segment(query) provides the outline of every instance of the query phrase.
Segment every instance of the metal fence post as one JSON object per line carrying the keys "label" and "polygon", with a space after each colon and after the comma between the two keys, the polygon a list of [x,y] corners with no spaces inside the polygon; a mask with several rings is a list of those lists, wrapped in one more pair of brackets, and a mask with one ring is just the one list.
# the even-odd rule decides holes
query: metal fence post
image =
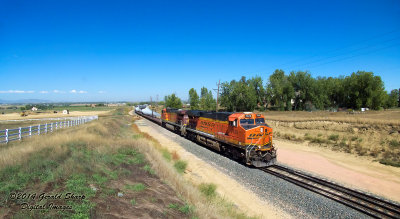
{"label": "metal fence post", "polygon": [[56,131],[58,128],[58,122],[56,122]]}
{"label": "metal fence post", "polygon": [[22,137],[21,134],[21,127],[19,127],[19,139],[20,141]]}
{"label": "metal fence post", "polygon": [[32,126],[29,126],[29,137],[33,136],[32,135]]}
{"label": "metal fence post", "polygon": [[8,129],[6,129],[5,132],[5,140],[7,144],[8,142]]}
{"label": "metal fence post", "polygon": [[51,132],[53,132],[53,122],[52,124],[51,122],[50,127]]}
{"label": "metal fence post", "polygon": [[47,135],[48,129],[48,124],[46,122],[45,127],[45,132]]}
{"label": "metal fence post", "polygon": [[40,135],[40,123],[38,126],[38,135]]}

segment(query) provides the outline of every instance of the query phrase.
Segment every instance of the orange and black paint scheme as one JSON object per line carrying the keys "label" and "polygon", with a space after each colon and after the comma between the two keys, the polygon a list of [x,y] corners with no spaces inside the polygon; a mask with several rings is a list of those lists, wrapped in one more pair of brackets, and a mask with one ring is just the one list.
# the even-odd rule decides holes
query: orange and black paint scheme
{"label": "orange and black paint scheme", "polygon": [[267,125],[263,115],[250,112],[211,112],[195,110],[180,110],[167,108],[162,110],[161,118],[162,120],[162,126],[169,128],[190,139],[201,143],[227,155],[237,160],[241,160],[250,165],[261,167],[272,165],[276,163],[276,150],[272,141],[273,137],[272,128]]}

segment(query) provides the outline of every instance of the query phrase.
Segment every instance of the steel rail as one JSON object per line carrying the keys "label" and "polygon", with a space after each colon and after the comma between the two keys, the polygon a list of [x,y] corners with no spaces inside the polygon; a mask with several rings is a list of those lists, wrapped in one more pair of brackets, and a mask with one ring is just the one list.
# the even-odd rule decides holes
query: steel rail
{"label": "steel rail", "polygon": [[344,187],[322,179],[285,167],[276,165],[259,169],[263,171],[271,174],[309,190],[348,206],[372,217],[379,218],[400,218],[400,206],[392,203],[369,195],[361,192]]}

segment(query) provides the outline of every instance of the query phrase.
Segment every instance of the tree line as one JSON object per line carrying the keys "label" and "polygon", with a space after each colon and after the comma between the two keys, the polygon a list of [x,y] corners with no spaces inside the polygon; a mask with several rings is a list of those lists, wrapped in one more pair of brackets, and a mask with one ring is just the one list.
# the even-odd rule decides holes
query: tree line
{"label": "tree line", "polygon": [[[287,76],[283,70],[276,69],[269,77],[265,85],[262,78],[258,75],[247,80],[244,76],[238,81],[234,80],[223,82],[221,86],[221,90],[219,98],[219,105],[229,111],[252,111],[257,109],[262,111],[266,109],[273,110],[305,110],[309,111],[316,110],[324,110],[342,108],[356,109],[367,108],[377,110],[385,108],[385,109],[399,106],[399,90],[395,89],[388,93],[384,90],[384,84],[380,76],[375,76],[372,72],[358,71],[348,76],[332,77],[319,77],[313,78],[309,72],[305,71],[290,72]],[[216,110],[216,102],[212,95],[212,92],[203,86],[200,97],[194,88],[189,89],[189,101],[191,109],[212,110]],[[182,108],[182,101],[174,94],[165,97],[165,103],[167,107],[178,108]]]}

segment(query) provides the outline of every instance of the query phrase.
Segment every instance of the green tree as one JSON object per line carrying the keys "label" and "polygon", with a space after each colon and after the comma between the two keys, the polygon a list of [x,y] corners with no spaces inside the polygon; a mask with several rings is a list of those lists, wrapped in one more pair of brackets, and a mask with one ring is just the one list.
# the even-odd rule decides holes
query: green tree
{"label": "green tree", "polygon": [[270,104],[280,110],[291,110],[292,106],[291,101],[294,96],[294,91],[293,87],[289,81],[283,70],[278,70],[278,69],[274,71],[274,72],[269,78],[269,80],[267,84],[267,88],[266,90],[268,98]]}
{"label": "green tree", "polygon": [[398,106],[399,96],[399,90],[395,89],[391,91],[390,94],[387,95],[386,101],[385,108],[389,108],[396,107]]}
{"label": "green tree", "polygon": [[165,96],[165,103],[166,107],[174,108],[178,109],[182,108],[182,103],[181,99],[176,96],[175,94],[170,94],[172,95]]}
{"label": "green tree", "polygon": [[212,90],[208,91],[208,89],[204,87],[202,87],[201,90],[201,94],[200,101],[199,106],[200,104],[200,109],[205,110],[210,110],[208,111],[216,110],[216,102],[214,98],[213,99]]}
{"label": "green tree", "polygon": [[199,109],[199,104],[200,102],[199,97],[195,89],[193,88],[192,87],[189,91],[189,97],[190,109],[194,110]]}
{"label": "green tree", "polygon": [[294,98],[295,96],[294,103],[294,108],[297,110],[305,110],[306,108],[306,103],[313,105],[312,104],[313,98],[315,95],[315,81],[308,72],[299,71],[297,72],[291,72],[289,76],[288,75],[288,80],[291,84],[294,90]]}
{"label": "green tree", "polygon": [[352,73],[351,76],[346,77],[344,81],[344,85],[345,106],[352,108],[359,109],[362,107],[367,107],[376,110],[383,107],[386,93],[384,90],[384,86],[383,82],[379,76],[375,76],[372,72],[359,71],[356,73]]}
{"label": "green tree", "polygon": [[257,105],[257,98],[256,91],[253,86],[250,85],[250,81],[246,81],[246,77],[242,77],[240,81],[236,82],[234,79],[230,83],[226,82],[222,83],[221,90],[220,101],[221,99],[221,106],[226,107],[228,111],[253,111]]}
{"label": "green tree", "polygon": [[257,77],[252,77],[252,78],[248,80],[248,83],[252,90],[253,89],[254,91],[256,96],[257,106],[264,106],[265,102],[265,90],[263,85],[263,81],[261,77],[259,76],[255,76]]}

